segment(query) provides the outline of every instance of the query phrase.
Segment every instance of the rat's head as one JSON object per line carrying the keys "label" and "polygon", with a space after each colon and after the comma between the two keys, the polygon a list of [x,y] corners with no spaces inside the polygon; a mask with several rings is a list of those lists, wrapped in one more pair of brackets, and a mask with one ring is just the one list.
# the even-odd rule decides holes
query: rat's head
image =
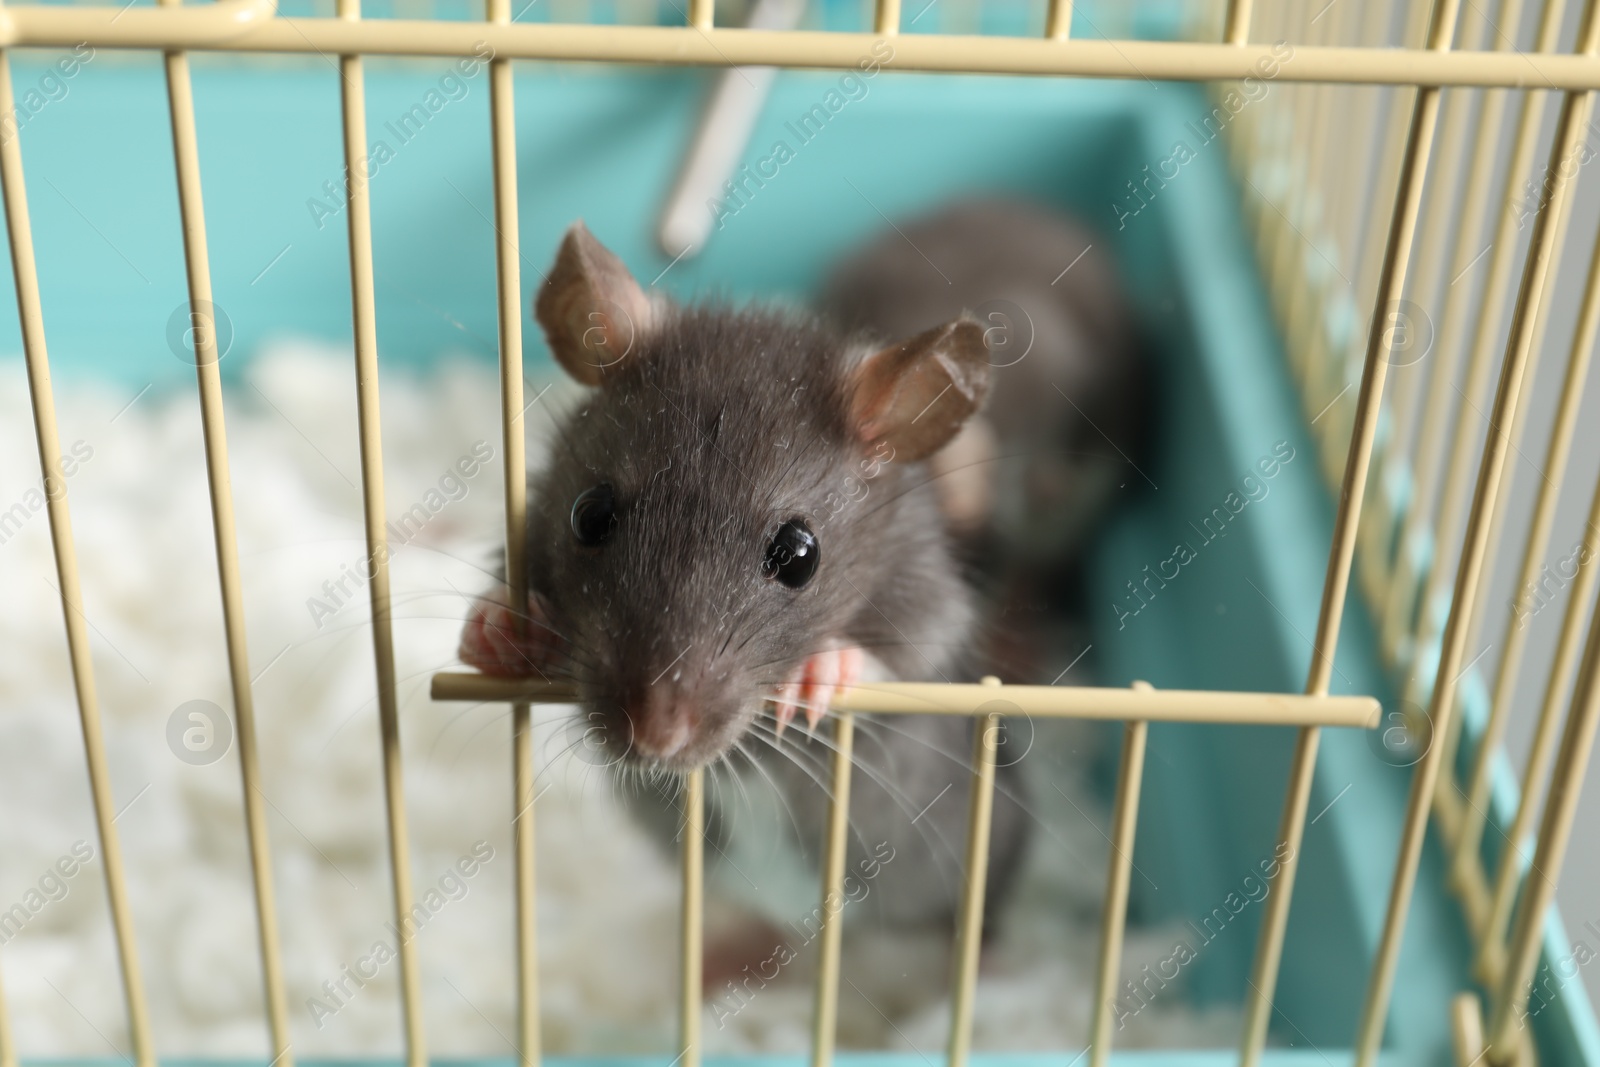
{"label": "rat's head", "polygon": [[579,223],[568,232],[534,308],[557,362],[590,391],[560,427],[529,501],[530,584],[544,597],[553,628],[565,638],[588,720],[616,756],[678,770],[697,768],[723,755],[740,739],[772,690],[809,655],[849,637],[852,619],[874,611],[865,594],[898,569],[925,566],[913,546],[934,543],[927,530],[896,528],[905,469],[943,446],[984,399],[990,369],[980,326],[963,318],[886,348],[852,342],[815,321],[775,311],[677,307],[644,292],[618,259]]}

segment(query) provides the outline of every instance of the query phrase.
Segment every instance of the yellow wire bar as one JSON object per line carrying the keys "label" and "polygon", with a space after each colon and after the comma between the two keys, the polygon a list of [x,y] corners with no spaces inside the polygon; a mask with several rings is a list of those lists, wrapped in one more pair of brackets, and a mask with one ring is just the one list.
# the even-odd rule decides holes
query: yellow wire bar
{"label": "yellow wire bar", "polygon": [[[1468,277],[1489,248],[1481,245],[1491,195],[1508,95],[1502,90],[1485,91],[1475,134],[1476,144],[1468,171],[1461,209],[1449,222],[1459,231],[1441,316],[1435,326],[1435,368],[1431,377],[1434,383],[1453,381],[1473,335],[1464,332],[1475,288]],[[1437,385],[1427,393],[1418,427],[1412,498],[1393,550],[1398,554],[1383,587],[1390,597],[1381,610],[1381,645],[1391,667],[1399,665],[1410,648],[1409,628],[1414,612],[1419,576],[1416,568],[1428,517],[1442,473],[1449,418],[1457,392]],[[1498,46],[1512,49],[1521,18],[1522,0],[1504,0],[1496,38]],[[1559,26],[1559,0],[1547,0],[1540,25],[1547,28],[1554,17]],[[1520,125],[1514,161],[1523,144]],[[1531,143],[1522,170],[1531,164]],[[1396,407],[1402,418],[1409,412]]]}
{"label": "yellow wire bar", "polygon": [[1459,994],[1452,1000],[1450,1009],[1451,1021],[1452,1047],[1456,1067],[1469,1067],[1481,1061],[1485,1045],[1481,1004],[1476,993],[1464,992]]}
{"label": "yellow wire bar", "polygon": [[689,0],[688,15],[688,20],[690,27],[697,31],[708,31],[714,28],[714,0]]}
{"label": "yellow wire bar", "polygon": [[[1098,964],[1095,1007],[1091,1035],[1090,1067],[1106,1067],[1110,1060],[1117,984],[1119,978],[1137,821],[1149,723],[1139,719],[1125,725],[1110,841],[1112,852],[1108,866],[1106,899]],[[1135,682],[1135,688],[1148,691],[1149,683]]]}
{"label": "yellow wire bar", "polygon": [[[426,1067],[427,1059],[419,965],[412,917],[413,897],[398,715],[391,617],[389,554],[385,529],[384,490],[370,210],[370,178],[368,167],[362,57],[346,53],[339,58],[345,166],[348,178],[348,223],[361,469],[372,622],[393,903],[397,929],[406,1060],[409,1067]],[[339,21],[352,26],[360,25],[360,0],[338,0]]]}
{"label": "yellow wire bar", "polygon": [[875,0],[874,33],[880,36],[893,36],[898,34],[900,26],[901,14],[901,7],[900,0]]}
{"label": "yellow wire bar", "polygon": [[[487,44],[499,58],[635,63],[662,66],[769,66],[851,70],[884,34],[721,28],[712,33],[698,27],[460,22],[412,19],[240,18],[232,34],[220,35],[218,19],[188,17],[221,4],[163,8],[29,5],[0,10],[0,47],[71,47],[81,43],[107,49],[180,49],[215,52],[473,57]],[[1135,80],[1234,81],[1259,76],[1260,64],[1278,61],[1271,45],[1024,37],[913,34],[897,38],[893,67],[898,70],[1051,75]],[[1428,49],[1305,45],[1280,66],[1274,81],[1429,86],[1469,86],[1571,91],[1600,89],[1600,57],[1570,54],[1435,51]]]}
{"label": "yellow wire bar", "polygon": [[[1530,628],[1519,616],[1518,605],[1523,603],[1524,591],[1536,584],[1554,523],[1556,509],[1576,426],[1597,332],[1600,327],[1600,236],[1592,252],[1578,324],[1572,342],[1558,408],[1552,428],[1519,576],[1516,583],[1489,712],[1473,764],[1454,846],[1453,877],[1462,882],[1481,866],[1479,852],[1489,803],[1493,757],[1500,751]],[[1580,604],[1589,597],[1573,598]]]}
{"label": "yellow wire bar", "polygon": [[[1466,812],[1455,774],[1456,758],[1461,732],[1461,717],[1451,716],[1442,733],[1435,734],[1435,743],[1441,746],[1441,775],[1436,786],[1434,802],[1442,835],[1453,845],[1459,837]],[[1485,914],[1488,896],[1476,878],[1463,878],[1454,883],[1463,890],[1462,899],[1475,924]],[[1497,493],[1490,507],[1488,545],[1500,545],[1511,498],[1510,493]],[[1527,410],[1534,391],[1521,390],[1513,408],[1509,429],[1510,448],[1517,449],[1527,422]],[[1528,368],[1524,371],[1524,379],[1535,379],[1542,351],[1546,316],[1540,313],[1534,315]],[[1560,203],[1554,223],[1555,243],[1552,261],[1558,265],[1568,228],[1574,198],[1568,195]],[[1482,603],[1475,598],[1473,611],[1467,619],[1465,648],[1477,649],[1485,614]],[[1547,491],[1560,482],[1566,459],[1563,449],[1551,452],[1551,457],[1560,461],[1558,466],[1545,468],[1543,488]],[[1502,669],[1506,666],[1505,653],[1515,647],[1519,656],[1521,647],[1509,642],[1502,650]],[[1443,555],[1435,560],[1436,573]],[[1456,525],[1453,519],[1447,528],[1454,529]],[[1467,418],[1464,408],[1460,418]],[[1510,665],[1515,674],[1515,660]],[[1556,46],[1552,36],[1551,49]]]}
{"label": "yellow wire bar", "polygon": [[[1144,691],[1118,688],[1004,685],[1004,697],[1021,715],[1115,721],[1190,722],[1245,725],[1332,726],[1370,728],[1378,723],[1381,707],[1372,697],[1238,692],[1170,690]],[[997,696],[990,684],[884,683],[841,688],[832,700],[833,709],[878,714],[928,714],[973,715]],[[578,702],[577,690],[568,683],[536,679],[495,677],[469,672],[440,672],[432,676],[431,699],[438,701],[500,702],[523,699],[536,704],[568,704]]]}
{"label": "yellow wire bar", "polygon": [[[1432,154],[1424,213],[1419,229],[1417,263],[1410,289],[1413,301],[1427,314],[1441,290],[1445,266],[1461,258],[1461,247],[1468,235],[1456,210],[1463,177],[1471,173],[1462,164],[1485,140],[1485,123],[1471,123],[1473,98],[1469,91],[1460,90],[1441,102],[1443,117],[1436,149]],[[1390,408],[1396,418],[1386,445],[1375,464],[1380,473],[1399,462],[1404,452],[1405,434],[1417,423],[1413,416],[1417,397],[1428,371],[1439,362],[1425,365],[1420,358],[1400,370],[1392,389]],[[1522,8],[1521,0],[1502,0],[1497,25],[1483,15],[1472,21],[1470,35],[1464,32],[1461,47],[1471,51],[1514,43]],[[1374,552],[1372,562],[1383,566],[1385,553]],[[1382,517],[1387,525],[1394,515],[1384,507]],[[1494,161],[1491,155],[1486,169],[1492,174]],[[1438,351],[1438,332],[1434,331],[1434,350]],[[1433,380],[1442,383],[1448,379],[1436,374]],[[1434,395],[1454,395],[1448,389]],[[1475,243],[1478,234],[1469,234]]]}
{"label": "yellow wire bar", "polygon": [[[1511,444],[1511,425],[1547,295],[1546,280],[1560,250],[1559,224],[1577,166],[1567,167],[1582,145],[1592,105],[1591,94],[1583,92],[1564,95],[1548,169],[1548,196],[1538,206],[1512,324],[1470,511],[1429,709],[1435,737],[1447,736],[1464,657],[1466,637],[1488,547],[1489,522]],[[1385,924],[1376,955],[1355,1048],[1357,1067],[1371,1067],[1381,1042],[1404,927],[1445,746],[1435,744],[1428,749],[1414,774]],[[1578,52],[1592,57],[1600,45],[1600,21],[1595,18],[1598,0],[1587,0]],[[1566,837],[1548,843],[1541,832],[1541,848],[1555,846],[1557,861]],[[1498,1021],[1492,1029],[1498,1045],[1502,1036]]]}
{"label": "yellow wire bar", "polygon": [[[974,742],[968,830],[964,870],[965,879],[957,928],[951,1008],[951,1023],[947,1055],[948,1067],[966,1067],[970,1050],[973,1008],[981,943],[999,730],[1002,726],[1000,714],[991,712],[974,718]],[[999,686],[999,680],[989,676],[979,688],[989,689],[991,695]]]}
{"label": "yellow wire bar", "polygon": [[700,1038],[702,997],[704,790],[702,770],[697,769],[684,776],[682,839],[682,892],[680,925],[682,942],[680,983],[679,1056],[673,1063],[686,1067],[699,1067],[701,1059]]}
{"label": "yellow wire bar", "polygon": [[[1500,856],[1489,912],[1479,932],[1479,952],[1474,968],[1482,980],[1493,986],[1503,969],[1504,933],[1514,902],[1520,863],[1538,810],[1537,799],[1557,735],[1566,683],[1577,663],[1585,614],[1600,582],[1600,566],[1581,567],[1570,592],[1557,649],[1546,680],[1543,700],[1521,779],[1522,787],[1513,821]],[[1586,559],[1600,557],[1600,480],[1596,484],[1581,544]]]}
{"label": "yellow wire bar", "polygon": [[1230,45],[1242,46],[1247,43],[1250,25],[1252,0],[1228,0],[1224,32],[1224,41]]}
{"label": "yellow wire bar", "polygon": [[[226,433],[215,310],[212,290],[191,82],[187,57],[183,52],[168,52],[164,56],[189,295],[189,304],[213,525],[243,791],[243,806],[253,881],[265,1003],[274,1063],[294,1067],[274,892],[266,812],[262,791]],[[180,0],[159,0],[170,7]]]}
{"label": "yellow wire bar", "polygon": [[1569,840],[1600,713],[1600,615],[1590,625],[1588,644],[1556,759],[1531,869],[1519,904],[1515,927],[1507,951],[1508,961],[1494,1000],[1489,1032],[1490,1060],[1498,1065],[1510,1062],[1525,1031],[1520,1016],[1525,1008],[1531,981],[1538,961],[1546,915],[1555,894],[1556,883]]}
{"label": "yellow wire bar", "polygon": [[822,930],[813,1026],[812,1067],[827,1067],[832,1061],[836,1040],[838,991],[849,819],[854,728],[854,714],[847,711],[835,715],[831,794],[822,868]]}
{"label": "yellow wire bar", "polygon": [[1072,14],[1072,0],[1049,0],[1047,11],[1045,34],[1049,39],[1063,41],[1069,38]]}
{"label": "yellow wire bar", "polygon": [[[527,588],[526,565],[527,482],[524,413],[522,312],[519,249],[519,223],[513,71],[509,59],[490,60],[490,109],[496,250],[502,443],[505,508],[505,576],[513,626],[519,636],[525,637],[532,622],[518,600]],[[540,1026],[538,1006],[537,924],[535,893],[535,773],[530,705],[523,701],[512,702],[512,820],[514,861],[517,1051],[521,1067],[536,1067],[540,1058]],[[486,19],[493,25],[510,25],[511,0],[487,0]]]}
{"label": "yellow wire bar", "polygon": [[[1474,416],[1488,390],[1503,312],[1500,296],[1509,288],[1522,218],[1518,211],[1524,178],[1531,174],[1537,150],[1545,96],[1526,92],[1517,129],[1499,223],[1489,255],[1489,267],[1474,329],[1468,335],[1471,353],[1451,446],[1445,454],[1447,464],[1432,527],[1439,532],[1454,528],[1471,488],[1473,442],[1480,426]],[[1396,581],[1381,624],[1384,644],[1404,644],[1401,636],[1416,626],[1420,633],[1410,644],[1414,652],[1438,635],[1431,612],[1446,590],[1450,574],[1448,555],[1441,540],[1434,545],[1433,562],[1420,596],[1413,580]],[[1556,48],[1561,26],[1562,5],[1556,0],[1546,0],[1535,48],[1542,53]],[[1412,508],[1408,517],[1408,538],[1418,537],[1428,518],[1425,508]],[[1419,705],[1425,679],[1414,673],[1407,697]],[[1443,438],[1446,432],[1442,420],[1425,428]]]}
{"label": "yellow wire bar", "polygon": [[[34,425],[76,699],[78,706],[97,833],[99,841],[134,1060],[138,1067],[155,1067],[156,1061],[125,880],[119,837],[115,828],[116,810],[107,762],[64,477],[60,476],[60,443],[48,361],[40,295],[21,156],[20,130],[0,138],[0,177]],[[8,53],[0,48],[0,115],[15,115],[15,104]],[[16,1055],[8,1025],[0,1016],[0,1055],[13,1067]]]}
{"label": "yellow wire bar", "polygon": [[[1308,697],[1323,697],[1328,691],[1359,527],[1383,387],[1394,337],[1387,328],[1385,310],[1396,305],[1404,293],[1410,251],[1417,225],[1423,182],[1437,119],[1439,90],[1421,87],[1417,92],[1409,133],[1400,163],[1396,194],[1369,333],[1351,438],[1306,687]],[[1258,1065],[1266,1039],[1320,740],[1320,729],[1311,725],[1300,731],[1293,754],[1278,838],[1288,847],[1266,903],[1245,1005],[1245,1018],[1241,1043],[1241,1064],[1246,1067]],[[1437,0],[1427,38],[1430,50],[1445,51],[1453,38],[1460,0]]]}

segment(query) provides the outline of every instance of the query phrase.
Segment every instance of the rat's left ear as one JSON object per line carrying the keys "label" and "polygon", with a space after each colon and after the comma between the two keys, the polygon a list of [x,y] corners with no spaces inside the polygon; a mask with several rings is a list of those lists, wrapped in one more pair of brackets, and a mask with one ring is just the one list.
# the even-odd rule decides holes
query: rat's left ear
{"label": "rat's left ear", "polygon": [[568,229],[545,284],[538,289],[533,308],[557,362],[580,383],[593,386],[602,384],[607,372],[623,363],[654,327],[655,307],[619,258],[600,243],[579,220]]}
{"label": "rat's left ear", "polygon": [[869,355],[855,370],[849,386],[852,423],[865,446],[881,441],[892,446],[897,461],[917,461],[932,454],[954,437],[968,417],[979,409],[988,391],[991,365],[982,327],[974,320],[966,316]]}

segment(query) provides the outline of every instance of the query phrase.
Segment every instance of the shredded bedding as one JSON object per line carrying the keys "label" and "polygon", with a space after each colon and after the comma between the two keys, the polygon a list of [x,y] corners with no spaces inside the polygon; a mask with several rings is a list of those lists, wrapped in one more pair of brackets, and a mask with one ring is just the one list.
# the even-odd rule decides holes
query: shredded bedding
{"label": "shredded bedding", "polygon": [[[488,586],[503,528],[500,420],[494,370],[477,361],[444,359],[427,377],[385,376],[382,392],[385,496],[392,552],[393,628],[412,880],[422,912],[401,932],[393,924],[352,366],[345,351],[300,342],[272,345],[247,366],[227,398],[228,438],[265,811],[296,1055],[394,1055],[401,1047],[399,935],[415,939],[430,1048],[437,1054],[507,1056],[515,1033],[509,712],[505,706],[432,703],[430,674],[450,666],[469,599]],[[198,404],[192,390],[165,392],[57,383],[64,465],[127,891],[155,1041],[162,1055],[260,1056],[266,1046],[258,941]],[[0,385],[0,830],[0,975],[20,1051],[27,1056],[110,1056],[130,1049],[96,833],[21,362],[8,359]],[[662,1053],[675,1042],[678,880],[674,859],[627,818],[605,771],[587,760],[569,708],[536,708],[538,923],[543,1042],[550,1053]],[[974,1033],[975,1048],[1079,1052],[1089,1033],[1107,851],[1105,802],[1088,784],[1094,734],[1039,730],[1037,759],[1058,788],[1034,790],[1043,829],[996,935],[983,951]],[[890,934],[846,921],[839,1044],[940,1054],[948,1024],[949,938]],[[802,945],[766,984],[708,991],[703,1028],[710,1053],[807,1049],[815,952]],[[1238,1027],[1233,1009],[1193,1010],[1177,984],[1123,1018],[1118,1047],[1212,1047],[1230,1044]],[[1124,973],[1168,956],[1174,931],[1130,926]],[[529,388],[530,465],[565,387]],[[712,893],[706,902],[710,935],[729,939],[748,924],[734,901]]]}

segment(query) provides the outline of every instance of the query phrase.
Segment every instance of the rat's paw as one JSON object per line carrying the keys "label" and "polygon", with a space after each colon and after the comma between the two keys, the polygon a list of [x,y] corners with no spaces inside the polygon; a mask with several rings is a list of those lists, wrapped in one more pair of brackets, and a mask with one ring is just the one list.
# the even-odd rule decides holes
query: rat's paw
{"label": "rat's paw", "polygon": [[516,620],[511,609],[495,594],[476,601],[462,634],[458,654],[463,663],[489,675],[505,677],[541,676],[557,667],[563,657],[563,643],[549,627],[548,612],[536,593],[528,596],[527,638],[518,637]]}
{"label": "rat's paw", "polygon": [[866,654],[858,647],[831,647],[806,658],[788,681],[778,687],[774,702],[776,706],[777,731],[778,737],[793,719],[798,708],[804,708],[808,728],[812,729],[825,717],[837,690],[855,685],[862,677]]}

